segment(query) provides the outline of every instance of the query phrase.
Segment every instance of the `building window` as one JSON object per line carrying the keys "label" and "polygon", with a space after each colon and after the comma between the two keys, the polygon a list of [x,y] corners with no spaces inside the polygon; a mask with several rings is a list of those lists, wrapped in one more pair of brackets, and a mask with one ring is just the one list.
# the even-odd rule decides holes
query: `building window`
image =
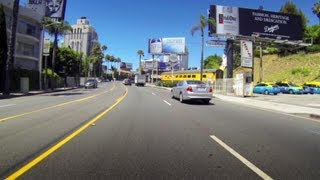
{"label": "building window", "polygon": [[18,42],[17,45],[17,54],[26,56],[35,57],[37,58],[39,54],[38,46],[33,44],[29,44],[22,42]]}
{"label": "building window", "polygon": [[191,78],[191,75],[188,75],[188,78]]}
{"label": "building window", "polygon": [[196,75],[192,75],[192,78],[196,78]]}

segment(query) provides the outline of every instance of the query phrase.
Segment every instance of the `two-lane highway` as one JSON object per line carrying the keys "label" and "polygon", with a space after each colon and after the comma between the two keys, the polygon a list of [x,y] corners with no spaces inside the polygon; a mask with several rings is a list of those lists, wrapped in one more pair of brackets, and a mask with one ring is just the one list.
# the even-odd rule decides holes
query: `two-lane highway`
{"label": "two-lane highway", "polygon": [[[58,110],[51,109],[42,114],[37,112],[42,118],[38,119],[34,117],[27,119],[20,118],[0,124],[1,128],[5,123],[14,123],[10,127],[15,133],[4,132],[9,136],[0,139],[1,148],[6,145],[5,151],[1,151],[1,162],[7,162],[3,177],[27,179],[320,179],[320,157],[316,155],[320,153],[320,123],[297,117],[285,115],[224,102],[213,99],[211,105],[204,105],[198,102],[181,104],[178,100],[172,99],[169,91],[150,87],[124,86],[116,81],[114,90],[84,102],[71,104]],[[98,112],[102,112],[89,127],[82,129],[80,133],[71,133],[82,128],[81,124],[85,125]],[[86,96],[90,97],[111,88],[112,83],[106,87]],[[24,130],[18,127],[24,126],[27,121],[39,123],[39,128],[36,123]],[[26,148],[29,157],[20,158]],[[49,116],[55,116],[54,120]]]}

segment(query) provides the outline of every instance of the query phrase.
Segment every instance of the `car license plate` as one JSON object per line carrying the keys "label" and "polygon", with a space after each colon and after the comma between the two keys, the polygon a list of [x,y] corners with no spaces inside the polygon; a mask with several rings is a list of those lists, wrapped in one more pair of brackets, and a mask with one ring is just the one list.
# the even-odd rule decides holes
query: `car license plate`
{"label": "car license plate", "polygon": [[198,91],[206,91],[206,88],[198,88]]}

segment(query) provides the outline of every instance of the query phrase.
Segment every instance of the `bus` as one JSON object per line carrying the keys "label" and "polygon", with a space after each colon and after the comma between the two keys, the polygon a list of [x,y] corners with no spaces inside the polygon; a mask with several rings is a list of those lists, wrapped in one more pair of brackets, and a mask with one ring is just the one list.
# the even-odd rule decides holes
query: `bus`
{"label": "bus", "polygon": [[[187,70],[183,71],[174,71],[172,75],[172,72],[163,72],[161,75],[161,80],[164,81],[172,81],[191,80],[200,80],[200,70]],[[211,82],[211,83],[217,79],[222,79],[223,77],[223,71],[220,69],[205,69],[204,71],[203,69],[202,81]]]}

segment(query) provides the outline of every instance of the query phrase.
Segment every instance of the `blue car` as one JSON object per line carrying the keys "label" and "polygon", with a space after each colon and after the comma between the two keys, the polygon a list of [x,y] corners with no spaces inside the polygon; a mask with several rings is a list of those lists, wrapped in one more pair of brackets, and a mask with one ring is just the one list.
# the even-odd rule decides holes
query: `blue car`
{"label": "blue car", "polygon": [[314,85],[316,84],[310,84],[307,83],[303,84],[304,89],[306,87],[308,87],[310,90],[310,94],[320,94],[320,86]]}
{"label": "blue car", "polygon": [[278,85],[280,89],[281,94],[282,93],[295,94],[303,94],[303,88],[304,87],[293,84],[285,82],[277,82],[276,85]]}
{"label": "blue car", "polygon": [[253,93],[262,94],[267,94],[265,95],[272,94],[276,95],[281,92],[280,91],[280,90],[278,86],[273,84],[264,83],[260,83],[255,86],[254,85],[253,92]]}

